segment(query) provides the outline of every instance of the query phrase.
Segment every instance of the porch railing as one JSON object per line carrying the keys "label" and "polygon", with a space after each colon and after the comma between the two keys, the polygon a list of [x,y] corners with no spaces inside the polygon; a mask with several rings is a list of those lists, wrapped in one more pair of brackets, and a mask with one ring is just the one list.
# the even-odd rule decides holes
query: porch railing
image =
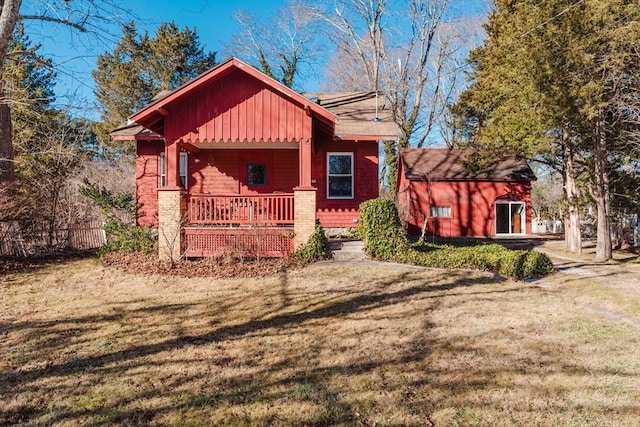
{"label": "porch railing", "polygon": [[220,195],[194,194],[190,195],[188,201],[189,224],[210,225],[279,225],[294,225],[294,195],[287,193],[282,194],[254,195],[234,195],[230,196]]}

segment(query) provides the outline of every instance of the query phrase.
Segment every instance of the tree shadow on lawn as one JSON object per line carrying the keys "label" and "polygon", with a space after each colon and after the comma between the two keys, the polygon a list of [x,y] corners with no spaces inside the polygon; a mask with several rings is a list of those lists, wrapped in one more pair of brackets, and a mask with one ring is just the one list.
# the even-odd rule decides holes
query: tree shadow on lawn
{"label": "tree shadow on lawn", "polygon": [[[138,345],[128,349],[103,355],[73,360],[64,364],[50,366],[43,372],[38,369],[37,376],[68,374],[73,374],[76,366],[97,368],[116,362],[123,362],[191,344],[202,345],[270,329],[280,329],[292,325],[296,325],[310,320],[342,316],[360,311],[398,303],[416,295],[446,291],[461,287],[471,287],[478,284],[493,283],[496,279],[481,278],[461,278],[453,282],[436,285],[425,284],[394,292],[357,295],[347,300],[335,302],[307,310],[281,314],[265,319],[256,319],[237,325],[223,326],[208,333],[197,335],[186,335],[157,344],[147,345]],[[12,330],[33,328],[39,330],[61,324],[91,324],[118,320],[122,315],[117,313],[112,315],[89,316],[57,321],[39,322],[20,322],[15,325],[10,324],[3,327],[2,331],[7,332]],[[133,310],[142,312],[161,311],[180,312],[188,306],[180,303],[150,307],[146,307]],[[398,275],[386,284],[391,284],[408,279],[409,271]],[[0,381],[6,381],[6,378],[0,377]],[[441,295],[435,295],[431,298],[437,298]]]}
{"label": "tree shadow on lawn", "polygon": [[55,252],[39,255],[32,255],[25,257],[18,257],[14,256],[8,257],[4,257],[0,256],[0,274],[23,273],[36,271],[52,265],[59,266],[63,266],[82,259],[97,259],[97,250],[94,249],[90,250],[71,250]]}
{"label": "tree shadow on lawn", "polygon": [[[282,360],[264,364],[256,373],[240,373],[211,388],[180,393],[176,402],[150,407],[135,408],[136,402],[153,399],[180,389],[191,382],[206,379],[207,373],[196,373],[167,379],[163,387],[138,390],[134,387],[109,405],[96,404],[78,408],[64,407],[46,422],[93,419],[92,425],[114,424],[143,425],[158,421],[158,417],[184,415],[183,423],[190,422],[189,416],[206,418],[207,409],[223,406],[230,408],[256,403],[283,401],[307,402],[322,408],[314,420],[314,425],[331,425],[343,423],[370,425],[367,414],[375,413],[375,402],[353,403],[355,398],[328,384],[327,378],[344,377],[346,381],[355,375],[367,375],[394,365],[416,365],[415,369],[423,367],[424,361],[434,349],[452,352],[469,351],[472,345],[461,340],[454,342],[438,339],[428,333],[434,326],[427,321],[423,326],[425,332],[399,354],[381,354],[374,358],[346,364],[336,363],[329,366],[304,367],[301,355],[284,355]],[[267,318],[253,319],[234,325],[223,325],[205,333],[180,336],[152,344],[137,344],[123,350],[92,356],[75,358],[66,362],[18,372],[5,372],[0,377],[2,388],[20,393],[36,392],[38,385],[30,391],[30,384],[47,377],[72,378],[88,371],[95,375],[124,374],[137,367],[143,368],[150,363],[145,357],[188,348],[192,349],[253,335],[268,336],[283,334],[308,322],[339,318],[398,304],[406,304],[417,298],[432,300],[436,306],[443,292],[496,282],[488,277],[462,278],[440,284],[430,284],[421,278],[417,279],[407,271],[372,286],[373,292],[355,294],[345,300],[325,299],[322,305],[315,304],[287,313],[279,313]],[[488,387],[495,383],[496,370],[489,368],[479,373],[472,382],[465,373],[468,367],[459,367],[441,375],[437,372],[429,376],[430,386],[446,394],[453,390],[468,393]],[[425,380],[407,381],[400,387],[395,379],[385,392],[405,394],[409,412],[417,412],[426,421],[437,404],[427,396],[416,396],[411,387],[422,387]],[[0,414],[0,425],[24,422],[46,416],[48,411],[45,404],[39,407],[35,405],[22,405]],[[288,424],[300,420],[292,414],[290,419],[279,413],[256,415],[238,412],[237,417],[244,417],[247,423]],[[135,313],[160,312],[169,317],[188,309],[190,304],[164,304],[130,310]],[[73,324],[80,324],[88,330],[92,324],[118,320],[106,315],[73,318]],[[462,295],[469,296],[521,292],[521,286],[506,289],[472,292],[446,293],[447,297]],[[40,330],[71,322],[67,319],[56,322],[36,323],[23,322],[16,327],[23,329],[33,328]],[[395,283],[416,281],[414,285],[397,291],[389,288]],[[298,367],[295,374],[278,379],[274,372],[291,370],[292,366]],[[221,358],[211,362],[224,367],[234,363],[233,358]],[[510,367],[500,368],[499,372],[521,372],[522,366],[515,364]],[[58,351],[62,346],[49,341],[52,351]],[[177,361],[168,359],[153,365],[171,364]],[[555,370],[567,368],[557,360]],[[286,289],[286,276],[281,283],[281,293]],[[229,305],[218,310],[232,310],[233,304]],[[294,298],[288,295],[284,301],[289,302]],[[76,391],[70,388],[68,393],[73,396]]]}

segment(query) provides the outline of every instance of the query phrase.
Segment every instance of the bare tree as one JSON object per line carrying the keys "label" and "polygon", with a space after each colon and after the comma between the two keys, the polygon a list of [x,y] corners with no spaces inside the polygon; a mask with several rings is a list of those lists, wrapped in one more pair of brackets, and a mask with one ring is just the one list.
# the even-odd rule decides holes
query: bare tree
{"label": "bare tree", "polygon": [[318,54],[321,49],[319,28],[320,22],[317,15],[300,1],[296,0],[289,0],[285,5],[277,10],[275,15],[270,23],[265,23],[246,10],[240,10],[234,14],[234,19],[241,25],[241,31],[226,48],[227,53],[258,64],[264,73],[289,87],[294,87],[297,83],[297,77],[303,77],[317,64]]}
{"label": "bare tree", "polygon": [[[328,35],[337,48],[339,59],[353,63],[359,72],[355,75],[361,74],[369,85],[363,90],[376,91],[380,90],[380,79],[385,53],[385,33],[390,12],[387,0],[337,0],[329,3],[324,11],[315,8],[316,13],[321,13],[321,17],[328,23],[331,29]],[[345,81],[355,74],[344,75]],[[335,6],[332,10],[331,5]]]}
{"label": "bare tree", "polygon": [[381,91],[385,93],[395,121],[400,129],[399,140],[384,142],[387,182],[390,188],[395,188],[398,148],[425,145],[439,125],[443,125],[447,108],[459,91],[467,53],[476,40],[481,21],[475,18],[465,20],[453,19],[449,0],[439,0],[427,2],[420,0],[409,0],[393,3],[383,0],[337,0],[324,2],[323,17],[333,30],[329,36],[336,46],[337,54],[329,63],[334,77],[341,73],[343,78],[333,77],[329,83],[331,89]]}
{"label": "bare tree", "polygon": [[[71,28],[95,38],[101,35],[108,34],[107,27],[111,25],[119,14],[123,11],[114,0],[81,0],[77,1],[55,0],[46,1],[31,0],[27,2],[20,0],[2,0],[0,4],[0,191],[12,190],[15,179],[15,174],[13,162],[14,158],[11,118],[11,99],[4,86],[4,68],[10,52],[10,42],[16,26],[21,21],[31,21],[35,20],[45,23],[59,24]],[[24,8],[28,13],[20,13]]]}
{"label": "bare tree", "polygon": [[43,230],[46,237],[46,245],[53,248],[57,243],[56,238],[56,230],[66,228],[76,223],[81,213],[72,202],[74,193],[71,182],[81,169],[82,165],[88,154],[83,147],[90,124],[83,120],[70,119],[63,114],[46,116],[46,117],[28,150],[16,156],[17,174],[19,178],[16,185],[16,193],[21,205],[28,208],[21,217],[24,230]]}

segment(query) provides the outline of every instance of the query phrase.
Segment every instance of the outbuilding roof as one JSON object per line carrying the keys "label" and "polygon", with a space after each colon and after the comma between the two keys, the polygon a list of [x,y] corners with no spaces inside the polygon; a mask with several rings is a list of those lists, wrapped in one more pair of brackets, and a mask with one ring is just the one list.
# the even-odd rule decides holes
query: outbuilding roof
{"label": "outbuilding roof", "polygon": [[521,160],[514,157],[506,157],[478,168],[473,161],[473,156],[477,151],[473,149],[430,148],[426,149],[407,148],[400,150],[400,158],[405,176],[409,180],[459,181],[477,180],[494,181],[531,181],[537,178],[525,160]]}

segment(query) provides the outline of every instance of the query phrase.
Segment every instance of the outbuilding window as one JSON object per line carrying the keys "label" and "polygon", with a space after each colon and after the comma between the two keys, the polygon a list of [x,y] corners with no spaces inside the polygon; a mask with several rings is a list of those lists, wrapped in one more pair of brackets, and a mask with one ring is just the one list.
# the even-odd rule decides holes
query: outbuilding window
{"label": "outbuilding window", "polygon": [[452,218],[451,217],[451,206],[431,206],[430,212],[432,217]]}
{"label": "outbuilding window", "polygon": [[328,198],[343,199],[350,199],[354,197],[353,186],[353,153],[328,153],[327,158],[327,192]]}

